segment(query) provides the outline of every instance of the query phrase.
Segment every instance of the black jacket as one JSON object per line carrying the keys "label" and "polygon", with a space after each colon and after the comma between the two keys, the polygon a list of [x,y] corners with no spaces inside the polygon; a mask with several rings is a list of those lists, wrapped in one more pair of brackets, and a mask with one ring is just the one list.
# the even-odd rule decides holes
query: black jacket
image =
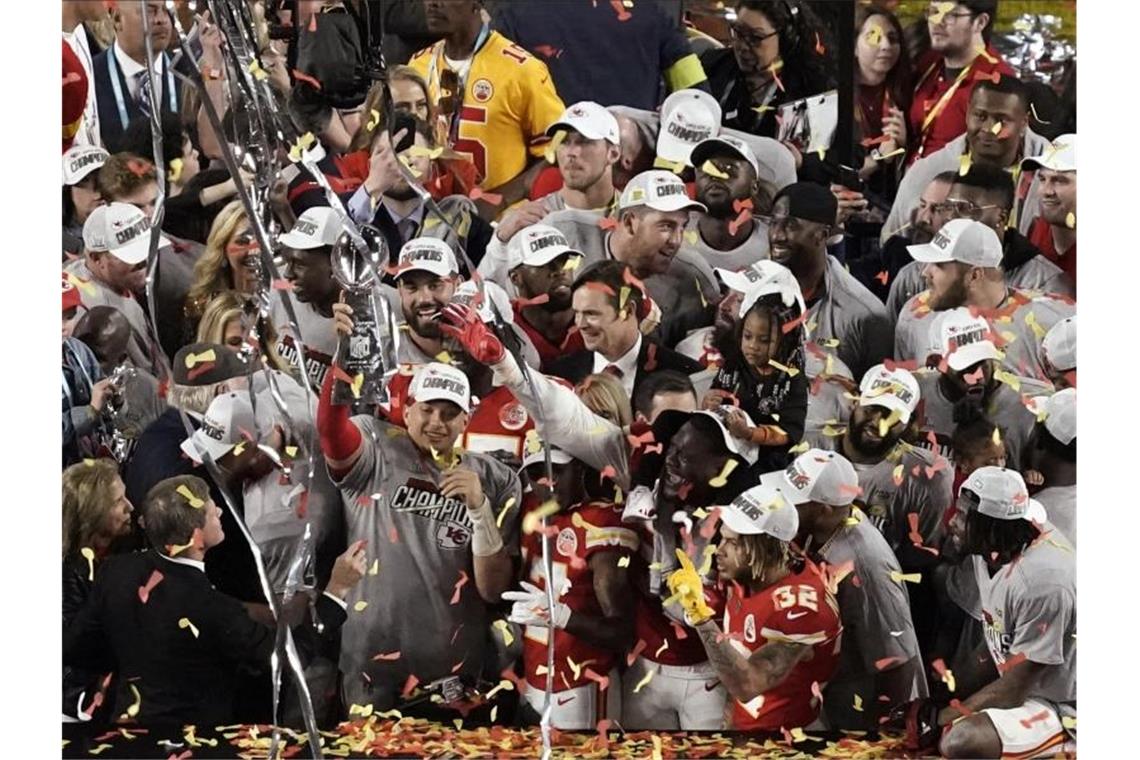
{"label": "black jacket", "polygon": [[[115,671],[119,676],[112,715],[121,715],[133,704],[138,704],[136,719],[140,724],[215,725],[231,723],[234,713],[234,690],[238,667],[267,668],[274,646],[275,630],[253,620],[239,601],[214,590],[204,572],[149,551],[111,557],[104,564],[95,583],[90,600],[63,634],[63,663],[104,672]],[[317,600],[317,612],[329,632],[336,631],[346,618],[344,609],[323,594]],[[156,570],[163,576],[143,604],[138,593]]]}
{"label": "black jacket", "polygon": [[[108,59],[115,55],[113,44],[92,58],[93,75],[99,119],[101,139],[108,150],[113,153],[119,151],[119,144],[131,121],[144,114],[132,97],[118,61],[114,60],[114,71],[117,76],[123,107],[126,113],[126,124],[119,110],[112,78],[112,68]],[[177,76],[174,80],[173,96],[176,107],[173,111],[170,107],[171,94],[167,89],[169,82],[166,71],[171,59],[164,53],[166,60],[162,75],[157,77],[161,90],[159,101],[163,110],[178,116],[182,105],[181,90]],[[188,75],[193,64],[183,57],[173,69]]]}
{"label": "black jacket", "polygon": [[[696,361],[647,338],[643,338],[637,362],[637,370],[631,397],[636,394],[638,386],[654,370],[676,370],[688,375],[702,371],[703,367]],[[551,363],[548,374],[559,377],[576,384],[594,372],[594,351],[585,350],[572,353]]]}

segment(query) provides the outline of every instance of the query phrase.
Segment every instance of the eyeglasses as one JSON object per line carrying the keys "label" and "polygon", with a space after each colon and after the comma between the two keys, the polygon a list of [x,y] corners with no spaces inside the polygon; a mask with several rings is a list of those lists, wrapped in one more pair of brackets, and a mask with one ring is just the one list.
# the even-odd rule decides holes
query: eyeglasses
{"label": "eyeglasses", "polygon": [[971,201],[959,199],[947,199],[946,201],[930,206],[934,212],[940,214],[948,214],[961,218],[968,218],[976,221],[990,209],[1001,208],[996,204],[991,204],[980,206]]}
{"label": "eyeglasses", "polygon": [[766,40],[779,34],[778,30],[767,33],[760,32],[748,26],[741,24],[734,24],[730,26],[730,33],[731,37],[734,41],[738,41],[750,47],[758,47]]}
{"label": "eyeglasses", "polygon": [[973,18],[976,14],[970,11],[945,12],[938,7],[938,5],[928,7],[923,14],[927,20],[932,20],[936,23],[946,19]]}

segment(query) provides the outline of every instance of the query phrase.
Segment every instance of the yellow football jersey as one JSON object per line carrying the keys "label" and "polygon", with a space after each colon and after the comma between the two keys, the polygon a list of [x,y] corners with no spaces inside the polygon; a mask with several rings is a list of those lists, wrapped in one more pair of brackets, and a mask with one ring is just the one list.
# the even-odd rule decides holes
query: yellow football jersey
{"label": "yellow football jersey", "polygon": [[[557,93],[546,65],[499,33],[492,30],[483,46],[474,54],[465,84],[457,138],[451,146],[455,151],[470,155],[478,173],[480,188],[493,189],[512,179],[526,167],[528,155],[543,156],[546,128],[561,116],[565,106]],[[425,76],[429,86],[429,97],[438,104],[440,97],[440,73],[448,67],[443,52],[444,41],[440,42],[414,55],[408,64]]]}

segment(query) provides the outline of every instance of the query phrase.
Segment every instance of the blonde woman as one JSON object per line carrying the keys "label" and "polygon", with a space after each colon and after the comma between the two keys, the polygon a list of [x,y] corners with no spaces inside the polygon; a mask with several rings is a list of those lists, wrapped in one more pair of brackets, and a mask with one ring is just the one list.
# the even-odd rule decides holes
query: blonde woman
{"label": "blonde woman", "polygon": [[[205,307],[197,329],[195,341],[220,344],[236,353],[240,353],[252,327],[252,316],[247,316],[249,298],[234,290],[225,290],[214,296]],[[290,374],[295,374],[294,369],[277,352],[277,333],[272,324],[266,320],[263,327],[264,342],[267,347],[266,356],[271,368]]]}
{"label": "blonde woman", "polygon": [[576,386],[575,392],[590,410],[621,428],[628,430],[633,418],[630,401],[620,380],[609,374],[599,373],[589,375]]}
{"label": "blonde woman", "polygon": [[184,305],[186,343],[197,333],[197,326],[209,301],[221,291],[234,290],[251,296],[256,289],[256,242],[240,199],[226,205],[215,218],[208,237],[205,252],[194,267],[194,278]]}

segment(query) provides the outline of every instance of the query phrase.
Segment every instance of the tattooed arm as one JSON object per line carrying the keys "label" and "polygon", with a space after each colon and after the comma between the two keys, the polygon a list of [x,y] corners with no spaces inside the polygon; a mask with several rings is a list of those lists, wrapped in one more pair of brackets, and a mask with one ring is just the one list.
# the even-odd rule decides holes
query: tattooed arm
{"label": "tattooed arm", "polygon": [[807,645],[782,641],[767,643],[747,656],[734,647],[729,639],[723,635],[716,623],[710,620],[696,627],[707,654],[725,688],[732,697],[746,703],[779,684],[797,663],[812,656],[812,648]]}

